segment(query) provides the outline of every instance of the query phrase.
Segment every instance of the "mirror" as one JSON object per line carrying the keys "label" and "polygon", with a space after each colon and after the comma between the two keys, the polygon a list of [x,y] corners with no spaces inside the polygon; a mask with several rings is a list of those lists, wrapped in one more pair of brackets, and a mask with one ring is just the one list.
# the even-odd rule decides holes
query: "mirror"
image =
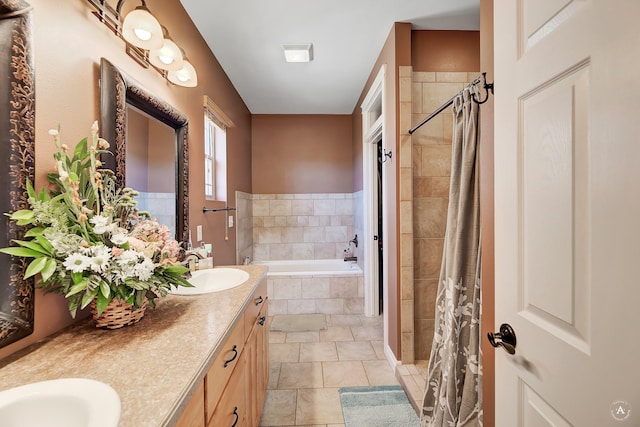
{"label": "mirror", "polygon": [[[25,190],[26,180],[35,181],[35,73],[33,60],[31,32],[32,20],[32,7],[24,0],[0,0],[0,73],[3,77],[0,87],[0,132],[2,139],[0,145],[0,157],[4,162],[0,176],[0,241],[0,247],[8,247],[12,239],[20,239],[25,231],[18,227],[3,214],[29,208],[27,197]],[[28,263],[26,258],[13,258],[8,255],[0,254],[0,348],[8,345],[33,333],[34,323],[34,279],[23,280],[24,272]]]}
{"label": "mirror", "polygon": [[139,209],[150,212],[152,218],[156,218],[159,223],[166,225],[170,228],[172,236],[176,237],[176,186],[175,177],[177,173],[175,130],[167,125],[151,117],[132,106],[127,105],[126,148],[126,175],[125,180],[126,186],[136,189],[139,193],[137,200]]}
{"label": "mirror", "polygon": [[[111,145],[109,150],[115,155],[102,159],[105,166],[115,172],[120,187],[128,186],[141,192],[142,197],[139,201],[141,209],[153,204],[166,203],[171,194],[175,195],[173,203],[175,209],[168,213],[162,211],[151,209],[152,215],[162,223],[175,230],[175,238],[185,246],[188,239],[188,118],[165,102],[146,91],[142,86],[122,72],[104,57],[101,61],[100,100],[100,133]],[[168,167],[175,171],[175,179],[172,192],[171,183],[160,188],[154,186],[158,181],[157,176],[167,177],[167,163],[173,161],[173,165]],[[168,218],[175,218],[173,227],[164,221]],[[165,141],[162,146],[155,144],[160,140]],[[165,200],[147,200],[150,198]]]}

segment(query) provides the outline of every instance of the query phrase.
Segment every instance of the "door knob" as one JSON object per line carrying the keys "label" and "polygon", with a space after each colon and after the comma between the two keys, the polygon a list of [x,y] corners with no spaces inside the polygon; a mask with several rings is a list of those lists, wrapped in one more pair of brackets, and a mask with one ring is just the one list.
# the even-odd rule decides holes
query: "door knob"
{"label": "door knob", "polygon": [[505,323],[500,326],[499,332],[494,333],[490,332],[487,335],[489,341],[492,346],[496,348],[500,346],[501,347],[510,354],[515,354],[516,340],[516,335],[512,327],[509,324]]}

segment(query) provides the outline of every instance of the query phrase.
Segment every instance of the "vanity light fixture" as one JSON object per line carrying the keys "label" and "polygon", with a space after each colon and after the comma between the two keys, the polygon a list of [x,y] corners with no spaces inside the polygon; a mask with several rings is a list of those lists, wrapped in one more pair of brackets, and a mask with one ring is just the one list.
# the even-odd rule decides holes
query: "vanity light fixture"
{"label": "vanity light fixture", "polygon": [[303,44],[283,44],[282,46],[284,53],[285,61],[290,63],[309,62],[313,59],[313,47],[312,43],[307,43]]}
{"label": "vanity light fixture", "polygon": [[[162,47],[163,43],[163,32],[159,22],[151,13],[147,7],[145,0],[141,0],[142,4],[127,14],[122,24],[122,35],[125,40],[135,46],[144,49],[156,49]],[[115,10],[119,17],[122,6],[126,0],[119,0]]]}
{"label": "vanity light fixture", "polygon": [[167,29],[161,25],[148,9],[145,0],[138,0],[141,4],[131,11],[122,19],[121,11],[126,0],[118,0],[115,10],[106,0],[87,0],[94,8],[93,15],[126,43],[126,52],[141,65],[146,68],[153,68],[169,81],[174,84],[185,87],[195,87],[197,83],[197,73],[192,64],[186,60],[183,50],[170,38]]}

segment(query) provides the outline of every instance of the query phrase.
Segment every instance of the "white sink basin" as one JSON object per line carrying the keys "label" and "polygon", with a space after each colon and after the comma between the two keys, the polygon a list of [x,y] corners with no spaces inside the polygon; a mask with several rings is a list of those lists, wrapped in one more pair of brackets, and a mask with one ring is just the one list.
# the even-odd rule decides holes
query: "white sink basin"
{"label": "white sink basin", "polygon": [[241,285],[249,279],[249,275],[246,271],[234,268],[219,267],[217,268],[200,270],[192,272],[192,276],[188,280],[194,287],[179,287],[171,291],[172,294],[181,295],[195,295],[221,291],[226,290]]}
{"label": "white sink basin", "polygon": [[67,378],[28,384],[0,392],[0,424],[5,427],[117,427],[120,418],[121,404],[118,394],[111,386],[95,380],[76,378]]}

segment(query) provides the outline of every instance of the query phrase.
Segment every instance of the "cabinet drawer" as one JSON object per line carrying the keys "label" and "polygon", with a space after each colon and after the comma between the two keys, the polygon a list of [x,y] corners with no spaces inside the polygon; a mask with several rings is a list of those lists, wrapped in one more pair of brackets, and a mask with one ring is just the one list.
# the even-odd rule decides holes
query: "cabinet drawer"
{"label": "cabinet drawer", "polygon": [[267,303],[267,283],[264,279],[256,289],[253,296],[246,309],[244,315],[244,339],[247,340],[255,324],[259,314],[266,309]]}
{"label": "cabinet drawer", "polygon": [[210,368],[205,378],[206,389],[205,393],[206,399],[206,409],[208,419],[214,411],[226,385],[231,375],[239,361],[244,347],[245,338],[244,333],[244,323],[241,317],[226,341],[221,351]]}

